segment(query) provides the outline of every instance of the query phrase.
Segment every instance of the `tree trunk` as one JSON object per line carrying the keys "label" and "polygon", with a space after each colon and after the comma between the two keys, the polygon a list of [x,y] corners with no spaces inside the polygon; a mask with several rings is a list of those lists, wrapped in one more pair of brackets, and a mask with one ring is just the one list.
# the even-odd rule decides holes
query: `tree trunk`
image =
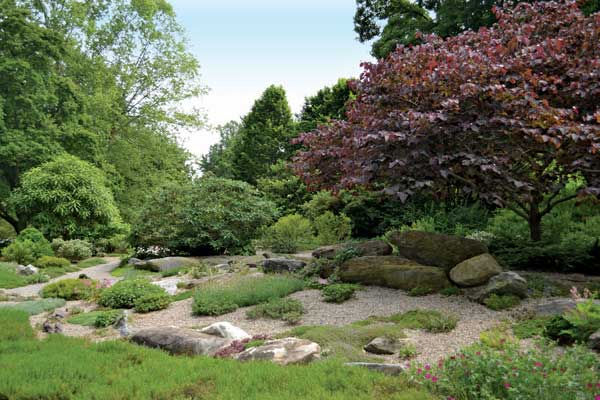
{"label": "tree trunk", "polygon": [[539,208],[538,204],[531,204],[530,209],[528,221],[530,232],[530,237],[533,242],[537,242],[541,241],[542,237],[542,228],[541,224],[542,220],[542,216],[540,212],[539,213]]}

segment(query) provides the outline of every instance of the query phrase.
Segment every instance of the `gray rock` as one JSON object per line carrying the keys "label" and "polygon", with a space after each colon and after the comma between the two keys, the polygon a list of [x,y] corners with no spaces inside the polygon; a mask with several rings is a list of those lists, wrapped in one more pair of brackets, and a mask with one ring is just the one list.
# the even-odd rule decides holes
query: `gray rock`
{"label": "gray rock", "polygon": [[318,344],[305,339],[291,338],[285,338],[283,339],[268,341],[261,346],[249,348],[238,355],[236,358],[241,361],[270,361],[280,365],[299,364],[306,364],[311,362],[320,358],[320,354],[321,350]]}
{"label": "gray rock", "polygon": [[192,266],[196,264],[196,261],[188,258],[182,257],[167,257],[163,258],[149,260],[143,264],[138,265],[134,266],[139,269],[147,269],[156,272],[162,272],[171,270],[179,268]]}
{"label": "gray rock", "polygon": [[364,350],[372,354],[389,355],[397,353],[407,343],[406,340],[401,340],[385,337],[378,337],[371,340],[365,347],[364,345]]}
{"label": "gray rock", "polygon": [[306,263],[302,261],[288,259],[278,258],[274,259],[266,259],[262,261],[262,267],[265,272],[281,273],[288,272],[295,272],[305,267]]}
{"label": "gray rock", "polygon": [[350,362],[343,365],[354,367],[360,367],[379,372],[389,375],[396,376],[401,374],[405,369],[404,365],[398,364],[385,364],[379,363],[357,362]]}
{"label": "gray rock", "polygon": [[392,256],[370,256],[366,257],[359,257],[348,260],[341,265],[338,271],[338,275],[342,281],[352,283],[359,283],[369,285],[374,285],[406,290],[410,290],[416,287],[427,288],[434,290],[438,290],[446,287],[451,286],[444,270],[440,268],[428,266],[424,266],[417,263],[400,257]]}
{"label": "gray rock", "polygon": [[312,256],[315,258],[322,258],[333,259],[336,255],[339,252],[346,249],[356,249],[360,256],[380,256],[391,255],[393,250],[389,244],[382,240],[370,240],[358,243],[347,243],[335,245],[320,247],[312,252]]}
{"label": "gray rock", "polygon": [[129,259],[127,263],[129,265],[135,265],[133,266],[140,265],[145,265],[146,263],[147,262],[140,259],[132,257],[132,258]]}
{"label": "gray rock", "polygon": [[200,330],[200,332],[210,335],[232,340],[239,340],[250,339],[251,337],[249,334],[240,328],[237,327],[228,322],[217,322],[206,327]]}
{"label": "gray rock", "polygon": [[151,282],[151,284],[158,286],[165,290],[169,295],[175,295],[178,289],[178,285],[182,280],[182,279],[176,276],[172,277],[166,278],[156,281]]}
{"label": "gray rock", "polygon": [[174,355],[213,355],[220,349],[229,345],[232,341],[192,330],[172,328],[153,328],[139,331],[133,334],[131,340],[137,344],[153,348],[160,348]]}
{"label": "gray rock", "polygon": [[57,320],[48,319],[43,323],[42,327],[42,331],[46,333],[62,333],[63,331],[62,325],[61,323],[56,321]]}
{"label": "gray rock", "polygon": [[17,266],[17,272],[18,274],[27,276],[37,274],[40,270],[34,266],[30,264],[26,266],[20,265]]}
{"label": "gray rock", "polygon": [[466,260],[488,252],[487,246],[481,242],[474,240],[461,237],[427,232],[413,231],[407,232],[396,232],[389,235],[390,242],[398,248],[398,255],[417,262],[424,265],[434,266],[450,270],[458,264]]}
{"label": "gray rock", "polygon": [[587,342],[587,344],[588,348],[598,353],[600,352],[600,330],[598,330],[590,336]]}
{"label": "gray rock", "polygon": [[504,272],[491,278],[487,285],[481,288],[477,288],[474,292],[470,293],[469,297],[477,301],[482,302],[492,294],[501,295],[513,295],[522,298],[527,298],[527,281],[515,272],[509,271],[511,272]]}
{"label": "gray rock", "polygon": [[[576,301],[572,299],[566,298],[558,298],[545,301],[536,305],[534,309],[535,314],[541,316],[558,316],[562,315],[566,312],[575,308],[579,302],[588,300],[582,300]],[[594,304],[600,305],[600,300],[594,300]]]}
{"label": "gray rock", "polygon": [[129,311],[128,310],[124,310],[123,314],[115,324],[114,326],[118,331],[121,337],[127,338],[127,337],[131,336],[131,330],[129,329],[128,322],[128,315]]}
{"label": "gray rock", "polygon": [[485,284],[492,277],[502,273],[502,268],[497,262],[492,255],[485,253],[466,260],[460,263],[450,270],[449,276],[452,281],[458,285],[464,287],[470,287]]}

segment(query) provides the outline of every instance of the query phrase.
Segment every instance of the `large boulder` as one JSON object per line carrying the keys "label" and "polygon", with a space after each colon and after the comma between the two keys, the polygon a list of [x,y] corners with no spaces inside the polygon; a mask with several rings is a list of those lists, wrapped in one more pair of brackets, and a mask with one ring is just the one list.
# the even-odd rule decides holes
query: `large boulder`
{"label": "large boulder", "polygon": [[[534,310],[536,315],[541,316],[558,316],[562,315],[566,312],[575,309],[578,303],[588,301],[588,300],[583,299],[576,301],[572,299],[566,298],[559,298],[555,299],[551,299],[540,303],[535,306]],[[594,300],[594,304],[600,305],[600,300]]]}
{"label": "large boulder", "polygon": [[481,302],[493,294],[500,295],[513,295],[522,298],[526,298],[528,290],[527,281],[522,277],[516,273],[511,271],[512,272],[504,272],[491,278],[488,283],[488,284],[476,290],[469,295],[472,299]]}
{"label": "large boulder", "polygon": [[320,346],[316,343],[304,339],[292,338],[285,338],[283,339],[268,341],[261,346],[249,348],[238,355],[237,359],[243,361],[270,361],[280,365],[297,364],[306,364],[312,361],[320,358]]}
{"label": "large boulder", "polygon": [[469,287],[481,285],[487,282],[490,278],[503,272],[502,268],[497,262],[491,254],[485,253],[466,260],[460,263],[450,270],[449,276],[452,281],[458,285],[464,287]]}
{"label": "large boulder", "polygon": [[160,348],[174,355],[214,355],[218,350],[231,344],[231,340],[226,339],[192,330],[172,328],[152,328],[136,332],[131,338],[134,343],[153,348]]}
{"label": "large boulder", "polygon": [[185,267],[190,267],[196,264],[196,261],[188,258],[182,257],[167,257],[163,258],[153,259],[142,263],[138,263],[134,264],[136,269],[143,269],[150,270],[156,272],[162,272]]}
{"label": "large boulder", "polygon": [[598,330],[589,337],[587,343],[588,348],[598,353],[600,353],[600,330]]}
{"label": "large boulder", "polygon": [[251,337],[249,334],[240,328],[237,327],[228,322],[217,322],[206,327],[200,330],[200,332],[210,335],[232,340],[241,340],[250,339]]}
{"label": "large boulder", "polygon": [[389,235],[390,242],[397,247],[398,255],[417,262],[424,265],[434,266],[450,270],[458,264],[466,260],[481,254],[488,253],[487,246],[481,242],[474,240],[461,237],[427,232],[415,231],[410,231],[406,232],[396,232]]}
{"label": "large boulder", "polygon": [[374,285],[406,290],[410,290],[416,287],[427,288],[434,290],[442,289],[451,285],[444,270],[436,267],[425,266],[401,257],[393,256],[369,256],[353,258],[343,263],[338,270],[338,275],[343,282],[358,283],[369,285]]}
{"label": "large boulder", "polygon": [[389,375],[395,376],[399,375],[404,371],[406,367],[401,364],[387,364],[379,363],[357,362],[350,362],[343,364],[351,367],[359,367],[366,368],[370,370],[383,373]]}
{"label": "large boulder", "polygon": [[271,258],[263,260],[262,265],[264,272],[279,273],[295,272],[305,267],[306,263],[302,261],[294,260],[290,259],[278,258],[272,259]]}
{"label": "large boulder", "polygon": [[315,258],[320,258],[333,259],[338,252],[348,249],[356,249],[360,256],[378,256],[391,255],[393,251],[392,247],[389,244],[382,240],[371,240],[358,243],[347,243],[321,247],[312,252],[312,256]]}
{"label": "large boulder", "polygon": [[27,276],[37,274],[40,270],[34,266],[30,264],[26,266],[20,265],[17,266],[16,270],[19,275],[22,275]]}
{"label": "large boulder", "polygon": [[376,337],[369,342],[364,348],[365,351],[374,354],[385,355],[389,355],[397,353],[404,347],[409,343],[408,339],[397,339],[386,337]]}

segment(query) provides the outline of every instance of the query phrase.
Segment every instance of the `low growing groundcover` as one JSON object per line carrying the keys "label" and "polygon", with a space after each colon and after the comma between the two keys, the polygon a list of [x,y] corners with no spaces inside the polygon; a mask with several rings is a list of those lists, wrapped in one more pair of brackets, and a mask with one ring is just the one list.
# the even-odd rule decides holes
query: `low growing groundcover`
{"label": "low growing groundcover", "polygon": [[334,360],[313,363],[307,366],[292,366],[282,367],[266,362],[252,362],[248,363],[204,357],[173,357],[162,351],[137,346],[124,341],[110,341],[94,344],[86,340],[53,335],[42,341],[34,340],[25,313],[0,311],[0,322],[9,324],[11,334],[0,333],[0,397],[13,400],[36,399],[196,399],[235,400],[333,399],[433,400],[437,398],[423,391],[408,387],[397,379],[363,369],[347,367]]}

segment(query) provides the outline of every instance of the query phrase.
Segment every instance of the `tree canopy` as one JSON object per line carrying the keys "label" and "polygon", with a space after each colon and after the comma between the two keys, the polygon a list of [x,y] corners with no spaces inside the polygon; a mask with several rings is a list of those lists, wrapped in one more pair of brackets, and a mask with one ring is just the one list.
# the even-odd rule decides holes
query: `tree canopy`
{"label": "tree canopy", "polygon": [[316,131],[302,135],[298,141],[304,148],[295,159],[295,170],[311,188],[337,188],[385,185],[386,191],[403,199],[425,188],[442,198],[453,188],[477,195],[488,202],[511,209],[529,222],[532,240],[540,240],[541,219],[557,205],[573,197],[563,195],[566,183],[578,175],[583,178],[579,194],[600,194],[600,104],[600,90],[594,77],[600,65],[600,14],[585,16],[575,3],[521,3],[515,9],[496,9],[497,24],[491,27],[445,39],[430,35],[424,44],[414,47],[400,46],[390,57],[375,64],[366,64],[361,79],[356,85],[357,99],[350,107],[348,120],[322,126]]}

